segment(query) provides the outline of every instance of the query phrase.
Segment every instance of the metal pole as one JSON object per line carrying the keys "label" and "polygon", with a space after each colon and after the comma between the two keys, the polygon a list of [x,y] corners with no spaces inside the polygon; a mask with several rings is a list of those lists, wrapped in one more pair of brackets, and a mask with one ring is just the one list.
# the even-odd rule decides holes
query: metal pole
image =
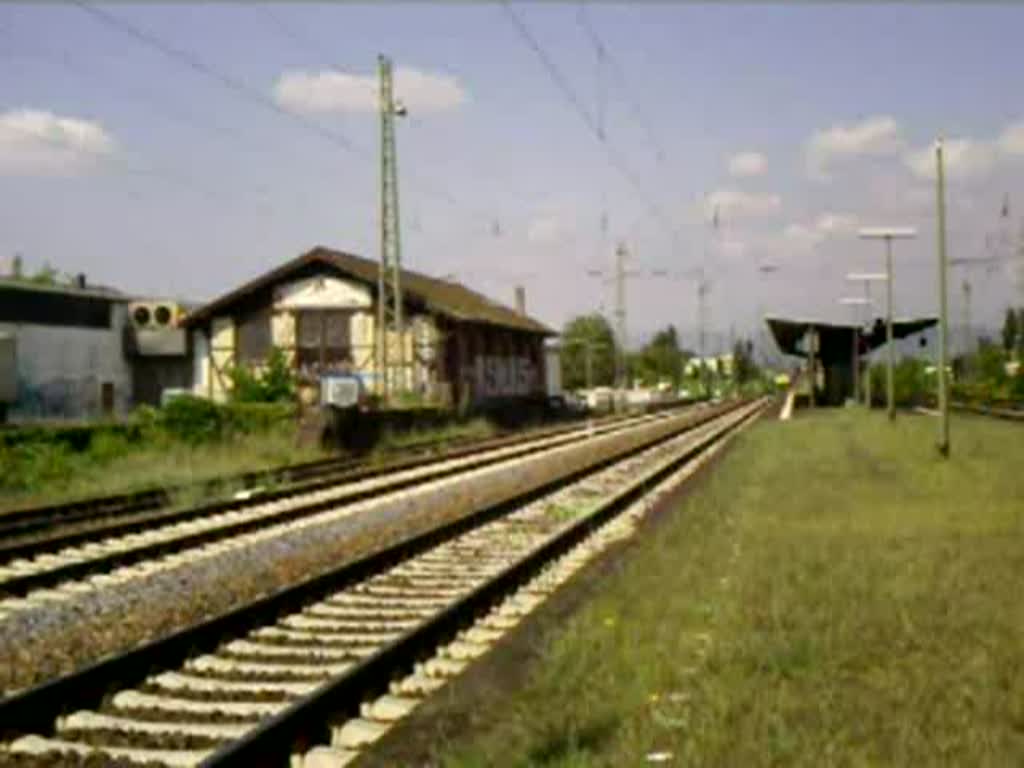
{"label": "metal pole", "polygon": [[887,405],[888,417],[890,421],[895,420],[894,376],[895,354],[893,339],[892,296],[893,273],[892,264],[892,236],[885,236],[886,248],[886,273],[887,277],[886,284],[887,297],[886,318],[887,364]]}
{"label": "metal pole", "polygon": [[851,335],[852,337],[852,354],[853,376],[853,399],[854,403],[858,403],[860,396],[859,347],[859,328],[856,319],[856,308],[854,312],[855,317]]}
{"label": "metal pole", "polygon": [[378,379],[378,394],[385,400],[388,392],[387,369],[387,338],[386,331],[388,292],[388,237],[387,172],[385,159],[386,153],[385,147],[387,134],[385,113],[387,109],[384,84],[386,77],[387,60],[382,54],[378,58],[378,71],[380,87],[381,137],[380,196],[380,258],[378,278],[376,370]]}
{"label": "metal pole", "polygon": [[945,218],[943,146],[941,139],[936,146],[937,181],[938,245],[938,254],[940,314],[938,354],[939,361],[938,370],[938,392],[940,416],[940,428],[938,450],[943,457],[949,457],[949,415],[946,368],[947,350],[947,263]]}
{"label": "metal pole", "polygon": [[593,384],[592,379],[592,359],[593,343],[588,341],[584,341],[585,357],[585,365],[586,387],[588,391],[592,389]]}
{"label": "metal pole", "polygon": [[815,406],[816,388],[816,362],[817,344],[818,340],[817,336],[817,332],[814,326],[810,327],[808,340],[809,352],[809,379],[810,385],[809,406],[812,410]]}
{"label": "metal pole", "polygon": [[625,261],[627,253],[625,243],[620,243],[616,250],[615,281],[615,311],[618,340],[618,353],[616,357],[616,387],[621,388],[627,385],[625,381],[626,309],[625,284],[626,280]]}
{"label": "metal pole", "polygon": [[[872,384],[870,348],[865,357],[865,375],[866,379],[865,386],[865,402],[868,409],[872,408]],[[864,280],[865,297],[867,301],[865,306],[871,308],[870,283]],[[870,321],[871,312],[869,308],[867,314]]]}

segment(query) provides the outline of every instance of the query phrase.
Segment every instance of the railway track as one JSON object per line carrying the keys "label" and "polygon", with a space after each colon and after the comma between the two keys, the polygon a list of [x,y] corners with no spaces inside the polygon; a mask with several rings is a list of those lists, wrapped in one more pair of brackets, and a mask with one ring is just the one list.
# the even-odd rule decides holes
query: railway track
{"label": "railway track", "polygon": [[100,528],[56,534],[21,542],[7,542],[0,547],[0,594],[0,619],[19,611],[34,608],[45,602],[62,602],[79,598],[83,592],[181,566],[194,556],[215,553],[224,548],[239,548],[326,515],[343,516],[352,512],[355,503],[441,481],[503,462],[509,462],[572,443],[584,436],[611,434],[645,423],[672,417],[673,411],[559,431],[555,434],[508,442],[502,446],[441,458],[347,482],[326,480],[261,494],[247,500],[205,505],[189,509],[153,512],[128,520],[120,519]]}
{"label": "railway track", "polygon": [[552,483],[498,507],[488,509],[262,599],[227,614],[0,701],[0,729],[8,738],[0,747],[0,762],[13,765],[160,764],[282,765],[290,761],[305,768],[344,765],[450,677],[458,673],[581,564],[621,534],[621,520],[636,517],[651,492],[678,478],[694,461],[764,409],[763,401],[719,408],[675,434],[600,466]]}
{"label": "railway track", "polygon": [[[962,403],[950,403],[950,410],[961,413],[1013,421],[1024,422],[1024,409],[1000,408],[990,408]],[[927,415],[936,415],[940,414],[934,403],[930,403],[927,407],[919,407],[915,410]]]}
{"label": "railway track", "polygon": [[[347,482],[378,476],[389,472],[527,440],[576,431],[581,428],[579,422],[568,425],[534,429],[485,439],[471,438],[446,441],[442,452],[437,450],[442,444],[430,442],[412,445],[403,457],[380,463],[348,457],[331,457],[255,471],[213,478],[201,483],[149,489],[0,512],[0,563],[8,557],[5,543],[42,539],[52,530],[116,521],[129,523],[134,516],[173,505],[176,495],[186,490],[204,495],[214,495],[227,487],[239,487],[246,492],[266,486]],[[614,416],[593,420],[596,425],[602,426],[629,417]]]}

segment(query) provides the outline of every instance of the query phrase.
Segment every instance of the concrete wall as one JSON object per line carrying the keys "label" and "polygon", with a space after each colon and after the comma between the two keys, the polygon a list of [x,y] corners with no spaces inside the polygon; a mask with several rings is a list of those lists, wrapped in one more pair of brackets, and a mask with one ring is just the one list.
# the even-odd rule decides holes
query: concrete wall
{"label": "concrete wall", "polygon": [[10,417],[17,419],[56,418],[90,418],[103,415],[102,394],[104,383],[113,386],[113,414],[122,415],[129,411],[132,388],[131,366],[124,356],[122,330],[127,318],[127,306],[116,303],[111,309],[111,328],[85,328],[52,325],[12,324],[0,325],[0,330],[11,334],[17,339],[17,396],[10,409]]}

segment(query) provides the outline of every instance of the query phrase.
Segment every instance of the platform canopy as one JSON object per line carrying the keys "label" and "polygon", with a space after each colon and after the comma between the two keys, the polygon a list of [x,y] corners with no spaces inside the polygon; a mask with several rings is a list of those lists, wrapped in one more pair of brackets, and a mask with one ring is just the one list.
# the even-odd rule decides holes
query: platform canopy
{"label": "platform canopy", "polygon": [[[781,352],[788,355],[807,358],[805,339],[807,332],[813,328],[819,335],[819,359],[824,362],[849,360],[855,333],[860,335],[862,353],[884,345],[886,337],[885,320],[880,318],[866,327],[854,324],[841,324],[808,319],[799,319],[768,316],[765,319]],[[936,317],[893,320],[893,334],[895,339],[901,339],[935,326],[938,322]]]}

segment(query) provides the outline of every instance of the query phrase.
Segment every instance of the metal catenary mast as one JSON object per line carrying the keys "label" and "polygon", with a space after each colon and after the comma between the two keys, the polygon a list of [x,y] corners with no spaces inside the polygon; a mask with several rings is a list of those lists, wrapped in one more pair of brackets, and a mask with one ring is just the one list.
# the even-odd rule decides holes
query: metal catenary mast
{"label": "metal catenary mast", "polygon": [[[379,106],[381,122],[381,169],[380,180],[381,202],[381,247],[378,279],[377,348],[377,369],[379,380],[378,393],[386,399],[393,389],[399,393],[406,389],[406,355],[401,278],[401,250],[395,131],[395,116],[405,116],[405,108],[394,101],[391,59],[383,55],[378,56],[379,88]],[[389,330],[393,331],[393,337],[398,348],[396,356],[388,352]]]}

